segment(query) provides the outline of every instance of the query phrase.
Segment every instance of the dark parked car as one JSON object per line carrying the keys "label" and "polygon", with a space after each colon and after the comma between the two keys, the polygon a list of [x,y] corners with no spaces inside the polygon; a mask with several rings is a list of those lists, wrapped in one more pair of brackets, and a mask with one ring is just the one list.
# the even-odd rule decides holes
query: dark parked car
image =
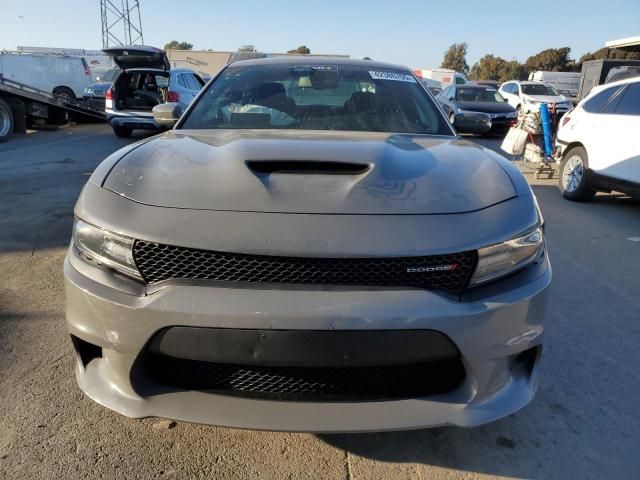
{"label": "dark parked car", "polygon": [[455,126],[461,116],[473,118],[477,116],[480,120],[489,120],[488,131],[492,133],[504,133],[517,122],[517,112],[501,95],[496,88],[482,85],[450,85],[436,97],[447,115],[451,123]]}
{"label": "dark parked car", "polygon": [[88,85],[84,90],[83,96],[83,100],[94,106],[101,108],[104,108],[105,104],[105,96],[107,91],[112,85],[112,84],[121,72],[120,68],[114,68],[107,71],[102,75],[98,77],[96,82]]}

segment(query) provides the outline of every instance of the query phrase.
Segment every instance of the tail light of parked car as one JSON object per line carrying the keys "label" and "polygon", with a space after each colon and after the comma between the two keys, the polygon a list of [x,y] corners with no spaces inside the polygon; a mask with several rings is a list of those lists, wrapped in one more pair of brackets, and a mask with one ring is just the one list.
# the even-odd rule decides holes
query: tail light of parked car
{"label": "tail light of parked car", "polygon": [[167,102],[179,102],[180,98],[180,96],[178,92],[172,91],[168,91],[167,94]]}
{"label": "tail light of parked car", "polygon": [[113,95],[112,88],[110,88],[106,91],[105,96],[105,108],[109,109],[113,108]]}

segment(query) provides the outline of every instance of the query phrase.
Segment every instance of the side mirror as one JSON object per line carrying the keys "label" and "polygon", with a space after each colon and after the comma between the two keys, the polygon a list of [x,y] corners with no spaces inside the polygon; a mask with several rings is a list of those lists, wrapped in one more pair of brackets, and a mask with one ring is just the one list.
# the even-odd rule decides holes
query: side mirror
{"label": "side mirror", "polygon": [[476,134],[480,135],[488,132],[491,128],[492,124],[490,116],[484,113],[478,112],[471,112],[469,113],[460,113],[455,115],[454,127],[459,133]]}
{"label": "side mirror", "polygon": [[163,127],[172,128],[179,119],[182,113],[182,107],[177,103],[165,103],[154,106],[152,110],[154,121]]}

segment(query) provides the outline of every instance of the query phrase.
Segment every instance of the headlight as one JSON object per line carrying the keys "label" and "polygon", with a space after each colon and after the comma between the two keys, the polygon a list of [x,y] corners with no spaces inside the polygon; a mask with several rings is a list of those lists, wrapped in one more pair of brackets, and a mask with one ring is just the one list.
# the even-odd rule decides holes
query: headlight
{"label": "headlight", "polygon": [[524,97],[525,104],[526,103],[534,105],[542,103],[538,101],[527,97]]}
{"label": "headlight", "polygon": [[132,252],[134,239],[117,234],[91,225],[77,218],[74,223],[73,236],[74,247],[85,257],[90,261],[103,265],[131,277],[142,280],[142,278],[134,262]]}
{"label": "headlight", "polygon": [[544,249],[544,239],[542,227],[538,227],[522,235],[499,244],[479,249],[478,252],[479,255],[478,264],[471,280],[470,285],[477,285],[483,283],[505,276],[518,270],[537,259]]}

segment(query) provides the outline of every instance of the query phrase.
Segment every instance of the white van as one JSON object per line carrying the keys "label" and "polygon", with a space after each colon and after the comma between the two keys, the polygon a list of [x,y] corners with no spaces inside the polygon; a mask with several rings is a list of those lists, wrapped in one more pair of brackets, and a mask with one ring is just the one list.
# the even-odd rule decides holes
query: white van
{"label": "white van", "polygon": [[46,91],[68,99],[82,98],[85,87],[91,83],[92,79],[90,70],[87,63],[83,58],[50,54],[39,54],[8,52],[0,52],[0,73],[4,78]]}
{"label": "white van", "polygon": [[577,72],[563,72],[541,71],[538,71],[530,73],[528,80],[542,82],[552,85],[561,94],[570,98],[576,98],[580,83],[581,73]]}

